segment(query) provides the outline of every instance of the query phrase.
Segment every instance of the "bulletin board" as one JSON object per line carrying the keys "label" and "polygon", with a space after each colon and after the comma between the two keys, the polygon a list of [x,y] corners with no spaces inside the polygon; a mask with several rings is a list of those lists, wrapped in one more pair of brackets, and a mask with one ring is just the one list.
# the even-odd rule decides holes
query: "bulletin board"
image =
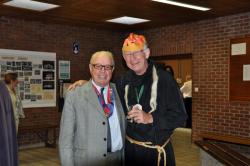
{"label": "bulletin board", "polygon": [[0,49],[0,67],[1,79],[4,79],[4,74],[8,72],[16,72],[18,75],[19,84],[17,89],[21,99],[24,108],[41,107],[55,107],[56,105],[56,53],[47,52],[25,51],[20,50]]}
{"label": "bulletin board", "polygon": [[230,42],[230,48],[231,46],[230,53],[230,100],[233,101],[250,101],[250,37],[246,37],[244,38],[232,39]]}

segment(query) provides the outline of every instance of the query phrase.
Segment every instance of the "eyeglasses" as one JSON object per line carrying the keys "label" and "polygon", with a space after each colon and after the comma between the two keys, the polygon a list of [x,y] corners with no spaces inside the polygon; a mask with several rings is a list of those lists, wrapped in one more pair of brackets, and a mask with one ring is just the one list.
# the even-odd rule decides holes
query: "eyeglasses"
{"label": "eyeglasses", "polygon": [[91,64],[95,69],[100,70],[104,69],[105,70],[112,70],[114,66],[112,65],[107,65],[95,64]]}
{"label": "eyeglasses", "polygon": [[140,57],[144,51],[146,49],[142,50],[141,50],[133,52],[127,52],[123,54],[124,56],[129,57],[133,55],[135,57]]}

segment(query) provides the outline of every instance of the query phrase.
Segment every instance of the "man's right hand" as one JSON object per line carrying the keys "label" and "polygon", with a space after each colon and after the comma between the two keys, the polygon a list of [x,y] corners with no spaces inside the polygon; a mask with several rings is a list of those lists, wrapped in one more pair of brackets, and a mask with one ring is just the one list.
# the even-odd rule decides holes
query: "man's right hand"
{"label": "man's right hand", "polygon": [[67,90],[74,90],[77,86],[81,86],[85,84],[87,81],[88,80],[79,80],[75,82],[69,86]]}

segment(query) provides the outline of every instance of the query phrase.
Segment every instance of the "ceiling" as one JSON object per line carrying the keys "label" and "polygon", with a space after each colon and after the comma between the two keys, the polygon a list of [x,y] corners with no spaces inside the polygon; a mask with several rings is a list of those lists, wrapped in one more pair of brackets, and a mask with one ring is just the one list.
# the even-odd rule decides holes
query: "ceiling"
{"label": "ceiling", "polygon": [[[53,23],[66,24],[80,26],[85,26],[115,30],[131,30],[146,29],[170,25],[180,24],[190,22],[206,19],[250,11],[250,0],[180,0],[177,2],[183,2],[196,5],[212,8],[212,10],[206,12],[174,6],[148,0],[36,0],[42,2],[48,2],[60,5],[60,7],[43,12],[38,12],[5,6],[1,4],[9,0],[0,0],[0,21],[7,17],[11,17],[32,20],[38,20],[47,23]],[[152,20],[149,22],[132,25],[124,25],[113,23],[105,22],[105,20],[115,18],[122,16],[129,16]]]}

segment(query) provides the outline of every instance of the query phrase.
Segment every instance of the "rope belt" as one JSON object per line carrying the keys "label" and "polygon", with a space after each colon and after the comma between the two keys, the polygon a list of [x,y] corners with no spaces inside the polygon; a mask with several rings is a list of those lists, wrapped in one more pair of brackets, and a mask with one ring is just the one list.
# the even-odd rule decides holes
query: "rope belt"
{"label": "rope belt", "polygon": [[152,142],[143,142],[135,140],[132,138],[126,135],[126,138],[130,143],[139,145],[144,147],[153,149],[157,149],[158,153],[158,164],[156,165],[160,166],[161,156],[162,152],[163,153],[164,159],[164,166],[166,166],[166,152],[164,148],[169,142],[170,140],[170,138],[168,139],[167,140],[162,146],[158,145],[153,145]]}

